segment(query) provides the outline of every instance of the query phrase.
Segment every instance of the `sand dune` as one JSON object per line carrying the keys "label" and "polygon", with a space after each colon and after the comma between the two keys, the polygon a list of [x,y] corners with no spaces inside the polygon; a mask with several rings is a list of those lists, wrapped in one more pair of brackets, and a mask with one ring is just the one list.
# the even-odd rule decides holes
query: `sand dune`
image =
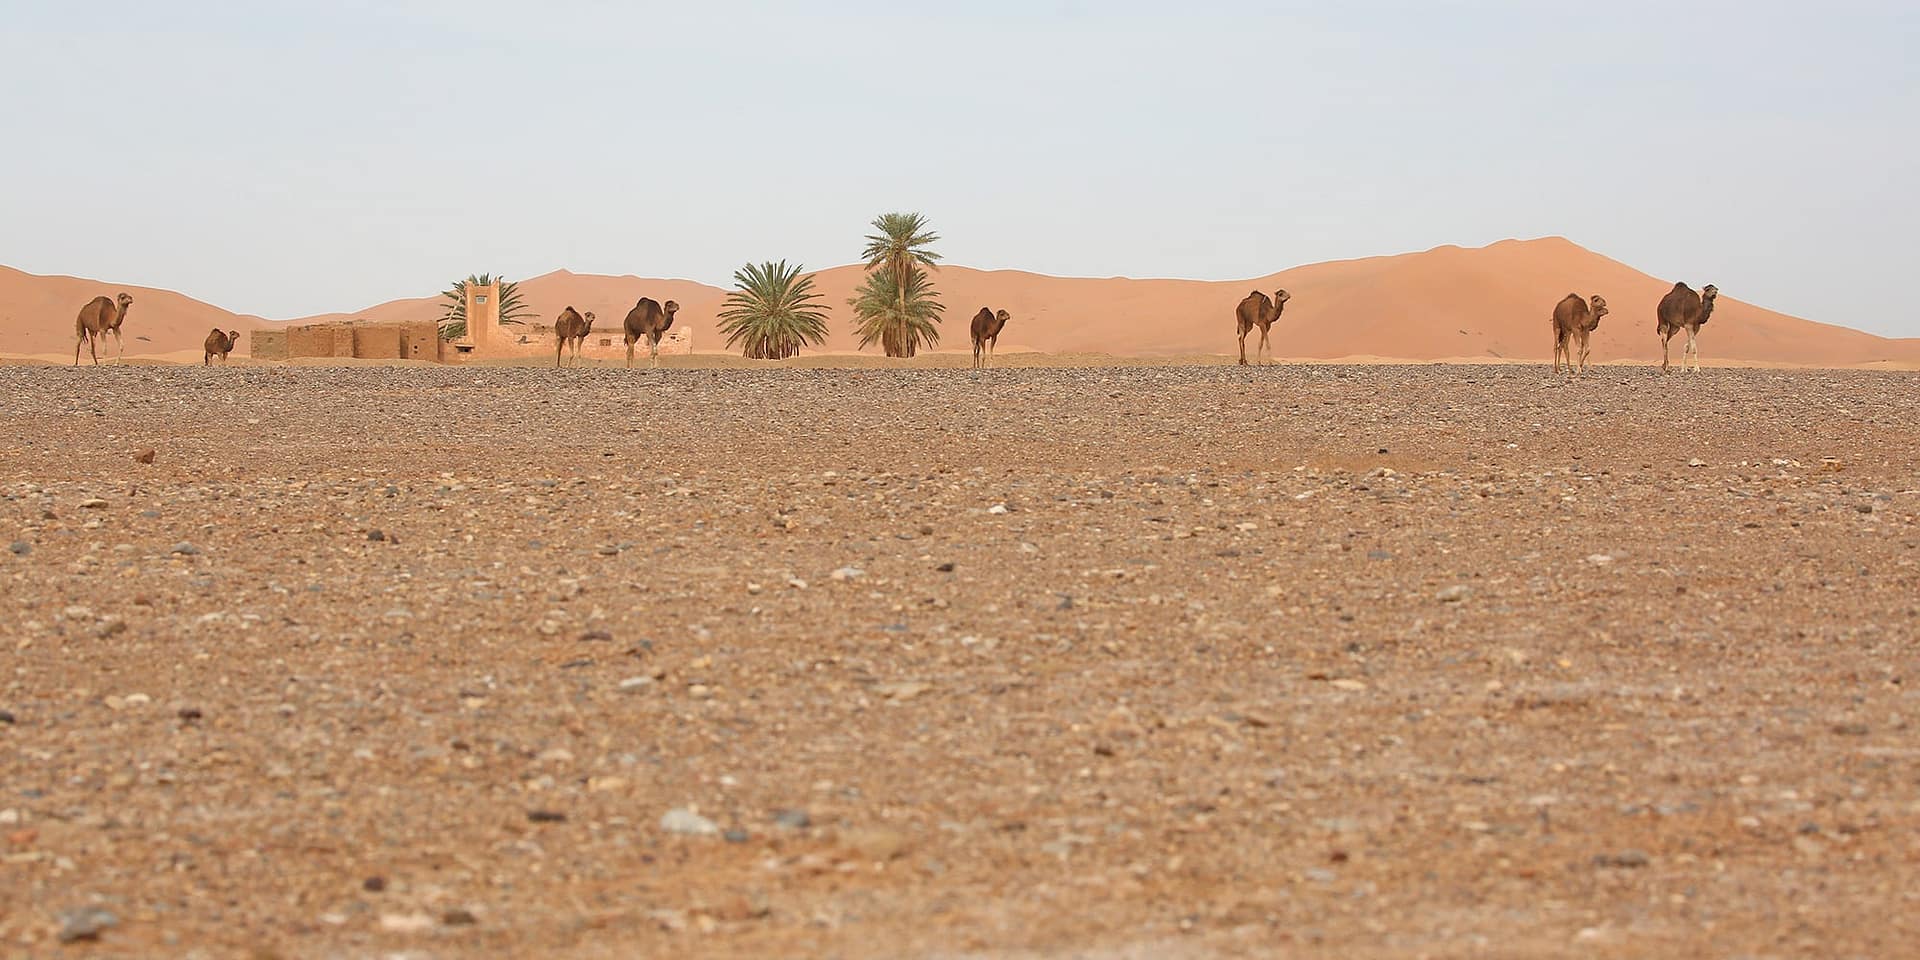
{"label": "sand dune", "polygon": [[[948,309],[941,349],[968,350],[967,322],[980,305],[1008,309],[1014,317],[1001,337],[1003,350],[1127,357],[1234,354],[1233,308],[1250,289],[1287,288],[1295,296],[1273,334],[1275,356],[1314,360],[1367,357],[1422,361],[1447,359],[1548,361],[1552,352],[1548,321],[1552,305],[1569,291],[1607,296],[1612,311],[1593,337],[1595,362],[1656,362],[1660,359],[1653,308],[1672,285],[1558,237],[1301,266],[1260,278],[1230,281],[1063,277],[947,266],[935,278]],[[266,324],[169,292],[56,277],[38,277],[0,268],[0,354],[71,354],[73,312],[92,295],[127,288],[137,299],[127,329],[152,341],[129,344],[129,355],[195,349],[213,324],[247,330]],[[1711,363],[1906,367],[1920,362],[1920,339],[1891,339],[1780,314],[1743,302],[1730,290],[1702,334],[1702,354]],[[521,290],[537,317],[548,321],[566,305],[598,314],[597,330],[615,330],[640,295],[680,302],[679,322],[692,329],[696,352],[724,350],[716,319],[726,291],[697,282],[555,272],[523,280]],[[829,339],[821,354],[855,350],[847,302],[863,273],[851,265],[821,270],[815,280],[831,314]],[[442,301],[430,295],[294,321],[357,318],[389,320],[438,318]],[[1692,277],[1695,287],[1717,278]]]}

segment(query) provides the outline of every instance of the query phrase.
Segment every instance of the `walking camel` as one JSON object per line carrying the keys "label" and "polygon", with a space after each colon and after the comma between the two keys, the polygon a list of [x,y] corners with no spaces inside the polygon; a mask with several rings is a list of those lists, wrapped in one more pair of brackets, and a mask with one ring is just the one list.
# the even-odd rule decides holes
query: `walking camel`
{"label": "walking camel", "polygon": [[1668,372],[1671,338],[1683,329],[1687,332],[1687,340],[1683,352],[1682,369],[1686,371],[1688,358],[1692,357],[1692,370],[1697,373],[1700,368],[1697,343],[1698,329],[1707,322],[1714,310],[1718,294],[1717,287],[1711,284],[1706,285],[1700,293],[1696,293],[1683,282],[1679,282],[1660,302],[1657,309],[1657,333],[1662,338],[1663,353],[1662,372]]}
{"label": "walking camel", "polygon": [[1285,289],[1276,290],[1273,300],[1258,290],[1254,291],[1238,305],[1236,312],[1240,354],[1239,365],[1247,365],[1245,346],[1246,337],[1256,325],[1260,331],[1260,337],[1256,350],[1256,361],[1260,357],[1262,350],[1266,352],[1267,360],[1271,360],[1269,337],[1270,326],[1279,319],[1291,295]]}
{"label": "walking camel", "polygon": [[89,347],[94,365],[98,365],[98,345],[108,333],[112,334],[119,349],[117,359],[123,361],[124,355],[124,342],[121,336],[121,327],[133,298],[123,291],[117,296],[117,300],[110,300],[104,296],[98,296],[84,306],[76,317],[76,349],[74,365],[78,366],[80,349],[83,344]]}
{"label": "walking camel", "polygon": [[627,315],[624,322],[624,338],[627,356],[627,367],[631,367],[634,355],[634,345],[643,338],[647,339],[653,366],[658,368],[658,344],[673,323],[674,315],[680,307],[675,301],[667,300],[663,306],[650,298],[642,297]]}
{"label": "walking camel", "polygon": [[228,355],[237,345],[239,335],[237,331],[224,332],[215,326],[204,342],[205,357],[202,364],[210,367],[213,356],[219,356],[224,366],[227,362]]}
{"label": "walking camel", "polygon": [[[1554,374],[1559,374],[1561,359],[1565,357],[1570,375],[1585,375],[1588,369],[1589,337],[1609,310],[1603,297],[1594,294],[1590,303],[1574,293],[1570,293],[1554,307],[1551,322],[1554,335]],[[1574,354],[1569,347],[1577,343],[1578,359],[1576,366]]]}
{"label": "walking camel", "polygon": [[[984,368],[999,335],[1010,318],[1009,312],[1003,309],[996,312],[983,306],[971,321],[971,335],[973,347],[973,367],[977,369]],[[987,353],[983,357],[983,347]]]}
{"label": "walking camel", "polygon": [[596,318],[594,313],[590,311],[582,315],[570,305],[563,309],[555,324],[557,341],[556,354],[556,368],[560,368],[562,358],[570,344],[576,366],[580,361],[580,352],[585,340],[591,333],[592,324]]}

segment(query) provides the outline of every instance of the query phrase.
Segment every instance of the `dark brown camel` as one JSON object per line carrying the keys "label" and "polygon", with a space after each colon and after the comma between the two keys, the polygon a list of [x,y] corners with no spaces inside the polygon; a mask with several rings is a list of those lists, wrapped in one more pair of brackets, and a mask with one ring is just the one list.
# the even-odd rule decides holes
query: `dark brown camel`
{"label": "dark brown camel", "polygon": [[[1554,373],[1558,375],[1562,358],[1566,358],[1569,375],[1584,375],[1588,369],[1589,337],[1609,311],[1604,298],[1594,295],[1590,303],[1572,292],[1557,304],[1551,317],[1554,336]],[[1577,343],[1578,351],[1578,363],[1570,347]]]}
{"label": "dark brown camel", "polygon": [[210,366],[213,356],[219,356],[224,366],[227,362],[228,355],[237,345],[239,335],[237,331],[222,332],[217,326],[210,333],[204,342],[205,355],[203,365]]}
{"label": "dark brown camel", "polygon": [[113,335],[119,350],[117,359],[124,360],[124,343],[121,337],[121,328],[128,308],[134,300],[129,294],[121,292],[114,301],[99,295],[82,308],[76,319],[76,351],[74,365],[78,365],[80,348],[83,343],[89,347],[94,365],[98,365],[97,345],[109,332]]}
{"label": "dark brown camel", "polygon": [[1260,331],[1260,339],[1256,349],[1256,361],[1260,357],[1262,350],[1266,352],[1267,360],[1271,360],[1269,337],[1270,326],[1280,318],[1291,295],[1285,289],[1276,290],[1273,300],[1258,290],[1254,291],[1238,305],[1236,312],[1240,354],[1240,365],[1248,365],[1245,349],[1245,338],[1256,325]]}
{"label": "dark brown camel", "polygon": [[1657,312],[1657,333],[1662,338],[1663,352],[1662,371],[1667,373],[1670,360],[1670,339],[1684,328],[1688,335],[1683,352],[1682,370],[1687,370],[1687,360],[1691,356],[1693,373],[1700,370],[1697,342],[1698,329],[1707,322],[1715,307],[1718,292],[1716,286],[1708,283],[1698,295],[1681,281],[1661,300]]}
{"label": "dark brown camel", "polygon": [[996,312],[983,306],[970,323],[974,358],[973,365],[975,369],[984,368],[999,335],[1010,318],[1009,312],[1003,309]]}
{"label": "dark brown camel", "polygon": [[569,305],[563,309],[555,324],[555,330],[557,339],[556,356],[556,368],[560,367],[563,356],[570,345],[576,365],[580,362],[580,352],[585,340],[590,334],[595,315],[590,311],[582,315]]}
{"label": "dark brown camel", "polygon": [[627,350],[627,367],[631,367],[634,355],[634,345],[644,337],[648,342],[653,366],[658,367],[658,344],[673,323],[674,315],[679,308],[675,301],[667,300],[663,306],[650,298],[641,297],[626,317],[624,323],[624,338]]}

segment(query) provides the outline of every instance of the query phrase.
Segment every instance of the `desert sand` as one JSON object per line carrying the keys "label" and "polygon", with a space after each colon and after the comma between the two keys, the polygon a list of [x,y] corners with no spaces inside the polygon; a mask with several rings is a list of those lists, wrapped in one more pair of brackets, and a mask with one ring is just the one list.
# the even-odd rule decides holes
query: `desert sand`
{"label": "desert sand", "polygon": [[1920,428],[1907,375],[1719,370],[1678,378],[1621,366],[1569,385],[1532,366],[1322,366],[1073,370],[552,370],[268,365],[215,370],[138,366],[82,371],[0,367],[10,429],[0,436],[0,644],[12,665],[0,688],[0,953],[24,956],[934,958],[1903,956],[1920,938],[1912,880],[1920,855],[1913,646],[1920,618]]}
{"label": "desert sand", "polygon": [[[1179,356],[1221,356],[1235,353],[1233,307],[1252,289],[1286,288],[1295,296],[1271,336],[1276,357],[1308,360],[1545,361],[1552,355],[1548,320],[1553,304],[1568,292],[1606,295],[1613,311],[1592,338],[1594,362],[1658,363],[1660,352],[1654,330],[1654,307],[1674,280],[1656,279],[1559,237],[1303,266],[1260,278],[1222,282],[1128,278],[1086,279],[946,266],[935,277],[950,314],[940,343],[947,353],[968,353],[966,319],[983,304],[1014,314],[1001,339],[1002,350],[1149,360]],[[1835,367],[1920,365],[1920,339],[1890,339],[1772,312],[1739,300],[1737,290],[1723,290],[1719,310],[1701,334],[1706,363]],[[726,291],[690,281],[585,275],[559,271],[523,280],[523,296],[538,318],[549,321],[568,305],[599,315],[599,330],[614,329],[638,296],[677,300],[683,306],[676,320],[692,330],[696,353],[725,353],[715,320]],[[72,357],[72,314],[93,294],[121,289],[115,285],[0,271],[0,358]],[[129,288],[136,298],[127,329],[150,341],[128,344],[143,354],[196,353],[209,328],[251,330],[267,323],[167,292]],[[832,314],[829,341],[811,358],[851,353],[856,347],[845,302],[862,276],[858,266],[820,270],[816,281]],[[294,321],[437,319],[443,304],[435,295]],[[1688,277],[1696,288],[1715,278]]]}

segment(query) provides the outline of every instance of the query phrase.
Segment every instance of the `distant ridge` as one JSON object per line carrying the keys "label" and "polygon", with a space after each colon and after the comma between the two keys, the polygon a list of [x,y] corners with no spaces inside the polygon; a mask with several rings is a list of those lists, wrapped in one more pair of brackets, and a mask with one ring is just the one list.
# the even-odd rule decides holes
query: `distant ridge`
{"label": "distant ridge", "polygon": [[[1416,253],[1311,264],[1256,278],[1226,281],[1055,277],[1015,270],[942,266],[935,279],[949,312],[940,347],[967,349],[966,318],[982,305],[1011,311],[1013,317],[1001,339],[1001,348],[1127,356],[1235,353],[1233,309],[1250,289],[1287,288],[1294,296],[1272,336],[1275,356],[1303,358],[1548,360],[1552,354],[1548,320],[1553,303],[1570,291],[1604,294],[1613,310],[1592,337],[1594,361],[1659,360],[1653,309],[1674,280],[1653,277],[1557,236],[1467,248],[1447,245]],[[71,354],[73,313],[93,295],[127,289],[137,298],[127,325],[131,355],[196,349],[212,326],[249,330],[271,321],[236,314],[171,291],[62,277],[41,277],[0,266],[0,354]],[[1706,360],[1834,366],[1920,362],[1920,339],[1892,339],[1770,311],[1738,300],[1738,290],[1723,290],[1718,312],[1700,336]],[[723,350],[715,319],[726,291],[693,281],[582,274],[558,270],[521,281],[523,296],[538,317],[549,320],[566,304],[599,314],[602,329],[613,330],[640,295],[680,301],[679,322],[691,329],[697,352]],[[847,304],[863,270],[850,264],[818,271],[815,282],[831,314],[827,351],[852,351],[856,345]],[[349,312],[306,317],[298,321],[355,318],[378,320],[434,319],[441,311],[438,295],[392,301]],[[1682,277],[1697,287],[1717,278]]]}

